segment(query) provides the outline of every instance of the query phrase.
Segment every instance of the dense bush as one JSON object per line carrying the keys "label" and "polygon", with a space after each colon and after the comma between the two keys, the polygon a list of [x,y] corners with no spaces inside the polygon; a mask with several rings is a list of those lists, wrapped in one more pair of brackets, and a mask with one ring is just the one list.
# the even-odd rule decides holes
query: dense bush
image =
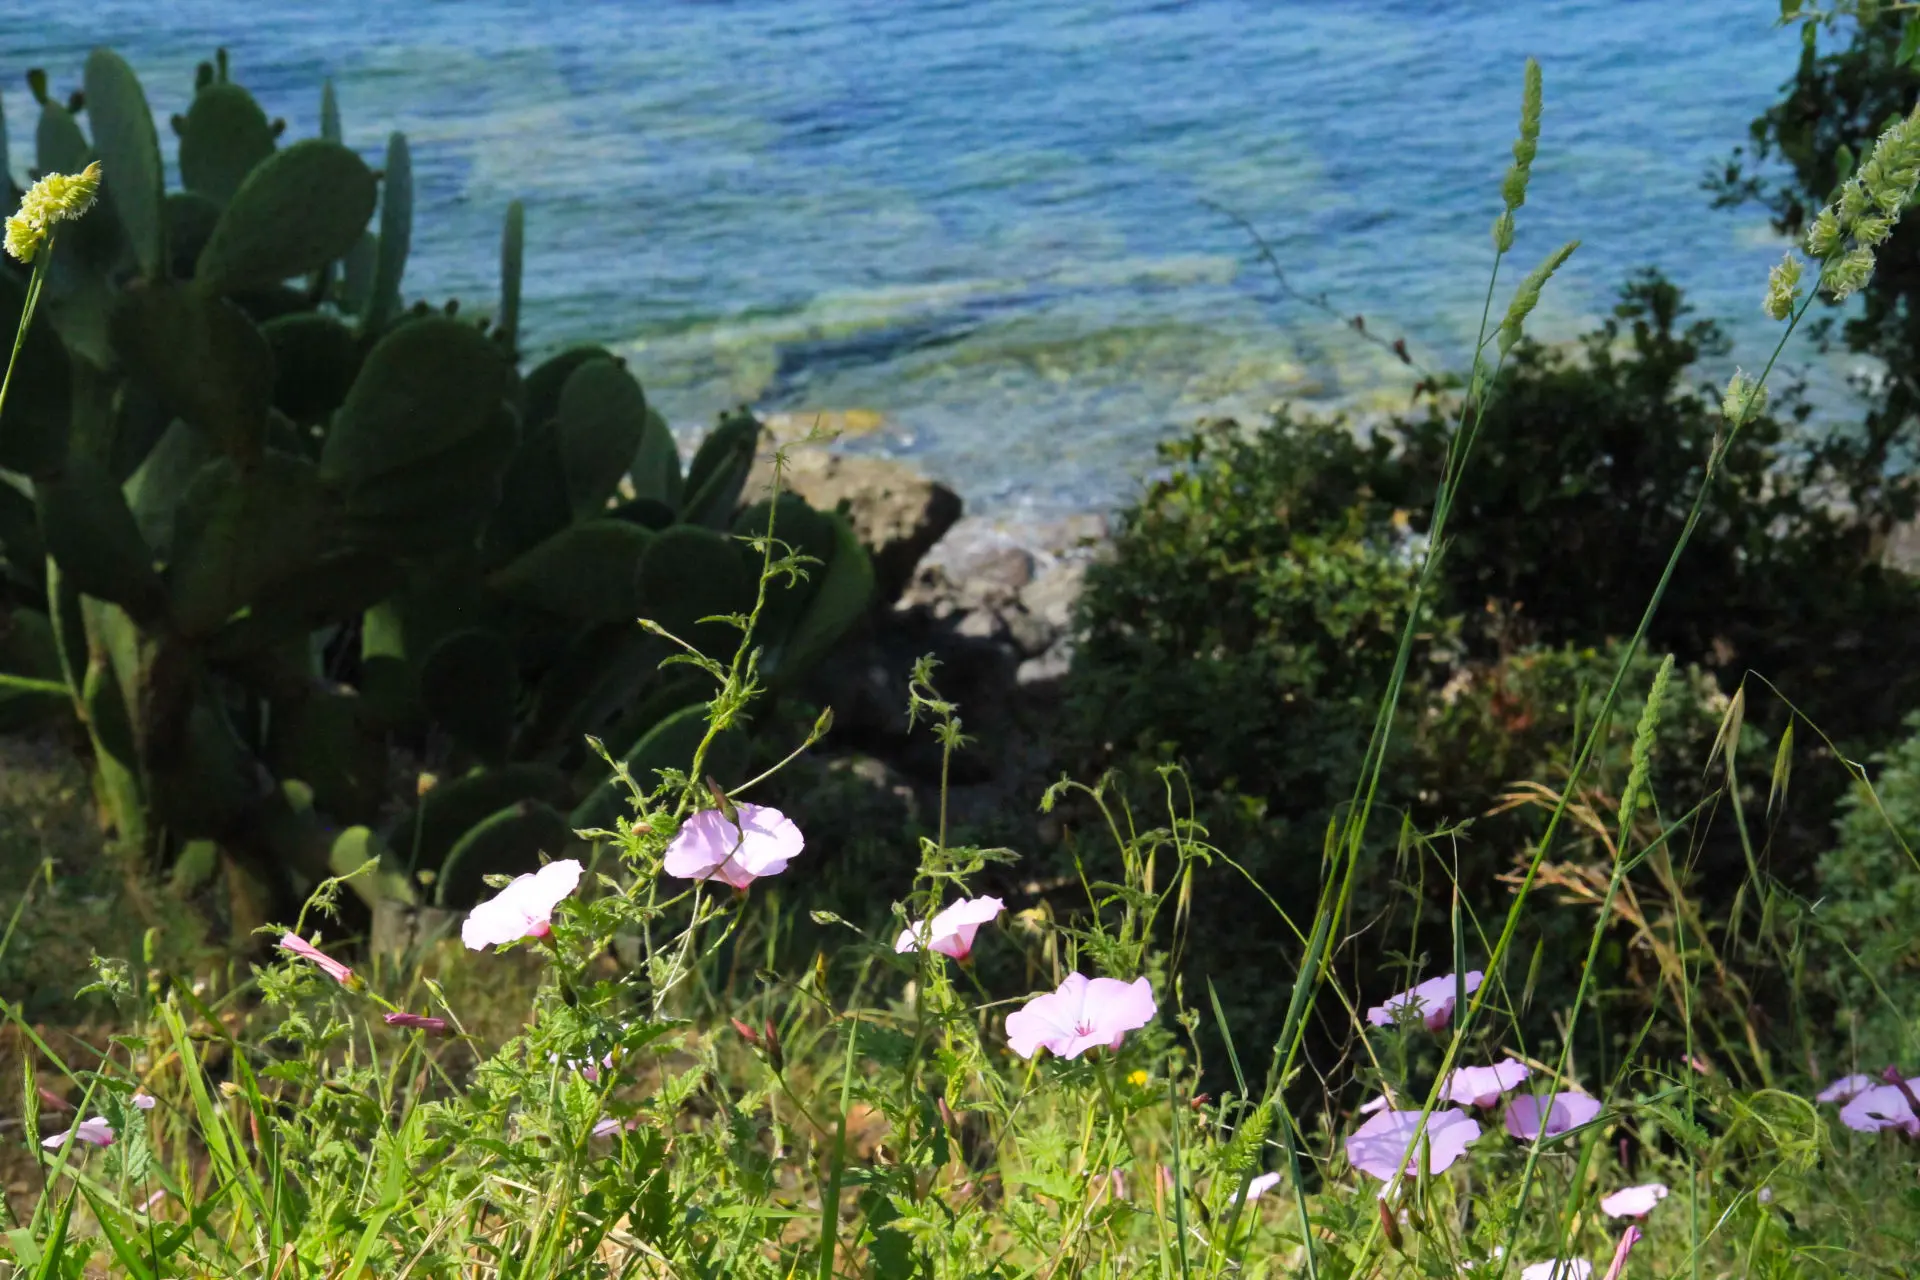
{"label": "dense bush", "polygon": [[[1696,380],[1700,362],[1725,357],[1729,343],[1713,321],[1693,319],[1677,287],[1651,272],[1628,282],[1612,317],[1569,349],[1522,341],[1508,356],[1508,372],[1476,431],[1467,482],[1456,504],[1442,575],[1447,606],[1478,623],[1469,633],[1481,653],[1532,641],[1594,645],[1631,632],[1692,509],[1710,450],[1725,428],[1717,392]],[[1653,647],[1715,670],[1730,690],[1751,669],[1783,688],[1832,736],[1857,746],[1887,741],[1905,708],[1920,704],[1920,674],[1904,658],[1905,636],[1920,624],[1920,594],[1910,579],[1880,566],[1874,530],[1844,505],[1826,442],[1848,429],[1808,425],[1808,408],[1791,389],[1777,397],[1783,411],[1750,419],[1724,457],[1648,636]],[[1388,429],[1407,467],[1437,478],[1448,426],[1438,409],[1424,419],[1396,421]],[[1414,521],[1423,525],[1431,484]]]}
{"label": "dense bush", "polygon": [[[1199,814],[1219,844],[1281,902],[1303,902],[1318,884],[1327,819],[1347,801],[1387,681],[1450,430],[1444,404],[1426,415],[1387,421],[1366,432],[1283,413],[1252,432],[1216,423],[1162,450],[1169,469],[1122,518],[1114,559],[1090,577],[1068,705],[1083,750],[1146,779],[1150,762],[1172,751],[1192,770]],[[1531,847],[1545,813],[1531,803],[1486,818],[1514,782],[1564,779],[1577,729],[1588,723],[1694,502],[1708,453],[1725,424],[1709,391],[1688,384],[1700,361],[1726,353],[1717,327],[1693,320],[1673,285],[1648,274],[1628,283],[1614,315],[1570,350],[1520,341],[1475,432],[1474,449],[1411,662],[1377,798],[1410,824],[1397,842],[1381,823],[1353,902],[1356,922],[1394,900],[1412,837],[1441,830],[1470,914],[1504,911],[1503,874]],[[1829,503],[1822,457],[1803,448],[1805,410],[1788,394],[1783,415],[1756,418],[1726,455],[1614,718],[1615,734],[1583,785],[1603,809],[1624,782],[1628,718],[1665,652],[1688,672],[1655,761],[1684,762],[1672,780],[1691,804],[1728,696],[1751,669],[1774,681],[1848,750],[1881,742],[1920,695],[1905,643],[1920,621],[1920,592],[1872,559],[1873,538]],[[1839,773],[1803,778],[1791,816],[1774,831],[1774,866],[1806,888]],[[1695,839],[1673,885],[1725,903],[1750,864],[1735,830],[1725,825]],[[1193,964],[1214,973],[1250,958],[1252,944],[1231,928],[1208,938]],[[1419,925],[1419,913],[1375,930],[1374,955],[1393,951]],[[1445,918],[1449,878],[1426,868],[1427,917]],[[1779,704],[1755,697],[1752,725],[1782,726]],[[1250,910],[1243,891],[1218,887],[1217,912]],[[1253,984],[1246,996],[1272,1017],[1274,996]]]}
{"label": "dense bush", "polygon": [[1835,824],[1836,844],[1819,862],[1819,896],[1812,913],[1817,925],[1809,937],[1816,960],[1808,971],[1838,1009],[1837,1044],[1848,1060],[1871,1070],[1914,1053],[1920,1030],[1920,935],[1903,923],[1920,919],[1920,868],[1915,868],[1912,835],[1920,830],[1920,717],[1908,720],[1914,734],[1874,758],[1871,791],[1857,786],[1845,797]]}

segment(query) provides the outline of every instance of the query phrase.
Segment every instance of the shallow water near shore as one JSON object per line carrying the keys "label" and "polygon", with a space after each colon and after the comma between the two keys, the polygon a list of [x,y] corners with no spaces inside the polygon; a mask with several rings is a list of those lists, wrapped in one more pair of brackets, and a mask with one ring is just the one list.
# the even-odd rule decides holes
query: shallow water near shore
{"label": "shallow water near shore", "polygon": [[1536,313],[1539,333],[1566,338],[1603,313],[1628,269],[1655,263],[1687,287],[1702,313],[1729,319],[1744,363],[1759,364],[1771,337],[1757,304],[1778,246],[1757,209],[1714,212],[1699,184],[1790,72],[1800,42],[1754,0],[1534,0],[1526,5],[1396,0],[1091,3],[1087,0],[697,0],[434,3],[97,0],[0,12],[0,72],[17,176],[31,163],[32,108],[21,75],[45,65],[59,93],[75,87],[87,49],[105,40],[131,59],[162,117],[184,107],[196,62],[225,44],[237,77],[299,136],[316,132],[321,79],[335,80],[349,141],[376,162],[389,128],[409,134],[418,191],[408,295],[492,307],[501,211],[516,196],[528,204],[527,340],[537,351],[594,339],[626,353],[662,411],[687,428],[740,401],[869,429],[849,445],[900,454],[959,487],[975,510],[1043,513],[1111,503],[1151,464],[1151,442],[1209,412],[1253,412],[1280,397],[1371,408],[1402,402],[1413,378],[1390,356],[1280,293],[1224,205],[1262,229],[1298,290],[1328,295],[1438,368],[1463,361],[1481,314],[1498,186],[1517,118],[1522,59],[1541,59],[1548,89],[1544,137],[1510,280],[1565,238],[1586,242]]}

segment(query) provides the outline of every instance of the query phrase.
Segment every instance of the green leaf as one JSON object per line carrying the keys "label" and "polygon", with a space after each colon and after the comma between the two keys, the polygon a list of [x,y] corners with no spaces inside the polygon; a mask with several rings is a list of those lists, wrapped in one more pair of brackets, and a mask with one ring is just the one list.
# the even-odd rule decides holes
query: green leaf
{"label": "green leaf", "polygon": [[400,288],[410,247],[413,211],[413,194],[409,145],[404,135],[396,131],[390,135],[380,187],[380,222],[368,302],[362,314],[362,332],[371,333],[381,332],[401,310]]}
{"label": "green leaf", "polygon": [[[66,348],[47,320],[47,308],[41,307],[25,333],[0,421],[0,468],[38,477],[58,470],[68,454],[73,409],[72,372]],[[0,271],[0,332],[18,334],[25,301],[25,282],[10,272]]]}
{"label": "green leaf", "polygon": [[501,251],[501,294],[499,311],[495,321],[497,337],[510,353],[517,350],[524,256],[524,209],[521,201],[515,200],[508,205],[503,229]]}
{"label": "green leaf", "polygon": [[111,319],[112,340],[131,371],[149,385],[169,411],[205,432],[219,450],[245,462],[260,455],[274,386],[273,354],[267,340],[245,313],[229,300],[182,285],[158,284],[125,292]]}
{"label": "green leaf", "polygon": [[627,370],[611,360],[592,360],[581,365],[565,382],[555,420],[555,440],[573,517],[588,518],[605,513],[607,502],[632,465],[646,430],[648,409],[641,388]]}
{"label": "green leaf", "polygon": [[109,49],[96,48],[86,62],[84,81],[88,114],[103,172],[103,192],[126,233],[142,275],[151,280],[163,276],[166,267],[163,169],[153,115],[136,76],[124,60]]}
{"label": "green leaf", "polygon": [[355,487],[390,472],[425,461],[485,431],[502,406],[508,391],[509,371],[501,352],[472,326],[443,316],[431,316],[395,327],[377,343],[367,357],[325,440],[321,465],[325,479]]}
{"label": "green leaf", "polygon": [[320,137],[324,140],[336,143],[343,143],[341,119],[336,94],[331,78],[323,80],[320,114]]}
{"label": "green leaf", "polygon": [[230,458],[215,459],[195,475],[179,505],[169,576],[176,627],[187,636],[209,635],[274,585],[291,579],[318,559],[327,542],[330,514],[313,464],[295,456],[268,451],[258,466],[244,470]]}
{"label": "green leaf", "polygon": [[573,830],[564,815],[539,801],[522,801],[491,815],[464,834],[450,851],[437,885],[437,901],[441,906],[463,907],[472,905],[490,892],[484,878],[488,875],[519,875],[539,870],[541,855],[560,857],[574,841]]}
{"label": "green leaf", "polygon": [[40,174],[57,173],[78,174],[92,158],[92,150],[72,114],[59,102],[49,99],[43,103],[36,131],[36,167]]}
{"label": "green leaf", "polygon": [[745,613],[752,609],[758,584],[741,544],[712,531],[688,525],[677,525],[655,535],[641,563],[639,581],[641,613],[705,655],[717,658],[730,655],[741,641],[740,631],[729,624],[702,620]]}
{"label": "green leaf", "polygon": [[616,519],[597,519],[570,525],[506,565],[487,579],[489,588],[517,603],[581,621],[615,621],[636,619],[641,609],[638,585],[643,559],[658,535],[637,525]]}
{"label": "green leaf", "polygon": [[314,139],[299,142],[261,163],[233,195],[199,260],[196,277],[209,290],[230,291],[272,284],[314,271],[351,251],[366,228],[378,197],[374,177],[357,155],[341,145]]}
{"label": "green leaf", "polygon": [[419,676],[420,697],[430,715],[460,743],[486,764],[503,765],[515,725],[518,679],[516,656],[512,644],[496,631],[471,627],[443,638],[425,657]]}
{"label": "green leaf", "polygon": [[256,168],[276,151],[272,125],[252,95],[238,85],[220,81],[197,91],[180,126],[179,160],[182,182],[188,190],[205,196],[218,205],[226,205]]}
{"label": "green leaf", "polygon": [[750,471],[762,426],[748,411],[726,415],[701,444],[687,470],[684,488],[683,520],[716,529],[725,527],[731,520]]}
{"label": "green leaf", "polygon": [[79,457],[71,459],[61,474],[36,483],[36,499],[42,534],[49,556],[59,562],[63,574],[80,593],[121,605],[135,617],[146,621],[164,614],[167,595],[121,489],[98,465]]}
{"label": "green leaf", "polygon": [[659,413],[649,407],[642,439],[632,462],[629,474],[638,500],[656,502],[671,510],[677,509],[682,495],[683,484],[678,446],[666,421]]}
{"label": "green leaf", "polygon": [[1920,17],[1909,16],[1904,23],[1901,40],[1895,56],[1895,65],[1903,67],[1911,63],[1920,51]]}
{"label": "green leaf", "polygon": [[518,763],[495,769],[479,769],[463,777],[441,782],[427,791],[416,807],[394,824],[389,839],[407,865],[438,869],[459,837],[491,814],[522,801],[563,804],[569,791],[566,776],[547,764]]}

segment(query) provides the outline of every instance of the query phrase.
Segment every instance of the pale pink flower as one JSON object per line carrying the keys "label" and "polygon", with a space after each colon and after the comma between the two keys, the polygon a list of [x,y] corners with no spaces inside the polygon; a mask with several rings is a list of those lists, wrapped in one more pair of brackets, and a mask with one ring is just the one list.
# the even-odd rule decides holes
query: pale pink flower
{"label": "pale pink flower", "polygon": [[1591,1263],[1584,1260],[1551,1260],[1524,1267],[1520,1273],[1520,1280],[1590,1280],[1593,1269]]}
{"label": "pale pink flower", "polygon": [[583,873],[582,864],[573,858],[549,863],[537,872],[519,875],[494,897],[476,906],[462,924],[461,939],[468,949],[483,950],[490,946],[505,945],[527,938],[545,938],[550,932],[553,909],[576,889]]}
{"label": "pale pink flower", "polygon": [[[614,1065],[614,1054],[610,1050],[603,1058],[596,1062],[592,1057],[566,1060],[564,1065],[575,1071],[589,1084],[598,1084],[603,1070],[611,1071]],[[555,1062],[561,1061],[557,1054],[549,1054],[549,1060]]]}
{"label": "pale pink flower", "polygon": [[388,1026],[419,1030],[434,1034],[446,1034],[449,1030],[449,1022],[443,1018],[416,1014],[409,1012],[388,1012],[383,1015],[383,1020]]}
{"label": "pale pink flower", "polygon": [[1089,1203],[1096,1204],[1103,1199],[1109,1197],[1121,1200],[1128,1198],[1128,1184],[1124,1169],[1116,1167],[1103,1174],[1093,1172]]}
{"label": "pale pink flower", "polygon": [[1638,1226],[1629,1225],[1624,1233],[1617,1247],[1616,1253],[1603,1280],[1621,1280],[1625,1273],[1626,1258],[1636,1243],[1643,1237]]}
{"label": "pale pink flower", "polygon": [[143,1090],[136,1091],[130,1100],[133,1106],[142,1111],[151,1111],[157,1104],[157,1100]]}
{"label": "pale pink flower", "polygon": [[1390,1099],[1384,1094],[1372,1099],[1358,1108],[1358,1114],[1369,1115],[1377,1113],[1390,1105]]}
{"label": "pale pink flower", "polygon": [[623,1123],[618,1117],[610,1116],[605,1116],[594,1125],[591,1131],[591,1137],[598,1138],[608,1136],[619,1132]]}
{"label": "pale pink flower", "polygon": [[150,1215],[155,1208],[163,1202],[167,1195],[166,1189],[160,1189],[153,1192],[139,1207],[138,1212]]}
{"label": "pale pink flower", "polygon": [[1840,1120],[1846,1126],[1859,1132],[1875,1132],[1890,1128],[1899,1130],[1909,1137],[1920,1138],[1920,1118],[1916,1117],[1906,1090],[1897,1085],[1878,1085],[1863,1091],[1852,1098],[1840,1111]]}
{"label": "pale pink flower", "polygon": [[1877,1082],[1871,1077],[1863,1074],[1850,1074],[1834,1081],[1826,1088],[1816,1095],[1816,1102],[1844,1104],[1860,1094],[1875,1087]]}
{"label": "pale pink flower", "polygon": [[1022,1057],[1032,1059],[1041,1046],[1070,1060],[1099,1045],[1119,1049],[1126,1033],[1145,1026],[1154,1018],[1157,1008],[1149,981],[1144,976],[1130,983],[1104,977],[1091,979],[1074,972],[1054,992],[1038,996],[1006,1018],[1006,1032],[1011,1049]]}
{"label": "pale pink flower", "polygon": [[[1407,1174],[1418,1177],[1423,1173],[1421,1151],[1412,1147],[1421,1112],[1417,1109],[1383,1111],[1365,1123],[1346,1140],[1346,1152],[1352,1166],[1383,1181],[1391,1180],[1405,1162]],[[1442,1173],[1465,1153],[1466,1147],[1481,1136],[1480,1126],[1459,1109],[1432,1112],[1419,1145],[1430,1148],[1431,1167],[1423,1172]]]}
{"label": "pale pink flower", "polygon": [[719,879],[737,889],[746,889],[755,879],[778,874],[804,850],[804,837],[796,824],[775,808],[743,803],[734,806],[739,821],[737,826],[719,809],[700,810],[684,822],[665,851],[663,870],[676,878],[698,880]]}
{"label": "pale pink flower", "polygon": [[[1381,1005],[1370,1008],[1367,1015],[1369,1023],[1383,1027],[1393,1026],[1401,1015],[1418,1015],[1429,1031],[1438,1031],[1448,1024],[1454,1011],[1457,996],[1462,987],[1457,975],[1450,974],[1423,982],[1390,998]],[[1485,977],[1482,971],[1471,971],[1464,976],[1464,991],[1470,995],[1478,989]]]}
{"label": "pale pink flower", "polygon": [[978,929],[997,918],[1004,909],[1004,903],[994,896],[959,901],[937,913],[929,921],[913,923],[899,935],[895,947],[896,953],[908,953],[922,948],[963,961],[968,958]]}
{"label": "pale pink flower", "polygon": [[292,954],[310,961],[342,986],[351,986],[354,981],[353,971],[347,966],[327,955],[294,933],[286,932],[278,942],[280,948]]}
{"label": "pale pink flower", "polygon": [[[1587,1094],[1576,1092],[1556,1092],[1544,1098],[1527,1095],[1516,1096],[1508,1105],[1504,1119],[1505,1128],[1514,1137],[1524,1141],[1532,1141],[1538,1137],[1553,1138],[1592,1121],[1601,1111],[1601,1103]],[[1546,1113],[1546,1125],[1544,1135],[1540,1132],[1543,1107]]]}
{"label": "pale pink flower", "polygon": [[104,1147],[112,1144],[116,1135],[108,1120],[99,1115],[80,1122],[70,1129],[50,1136],[42,1140],[42,1148],[57,1149],[67,1144],[71,1138],[85,1144]]}
{"label": "pale pink flower", "polygon": [[1669,1188],[1664,1184],[1658,1182],[1627,1187],[1601,1199],[1599,1206],[1609,1217],[1620,1217],[1643,1218],[1662,1200],[1669,1194]]}
{"label": "pale pink flower", "polygon": [[1245,1199],[1249,1203],[1259,1198],[1279,1183],[1282,1175],[1277,1172],[1268,1172],[1256,1176],[1249,1183]]}
{"label": "pale pink flower", "polygon": [[1530,1075],[1530,1068],[1517,1060],[1510,1058],[1494,1065],[1459,1068],[1450,1074],[1443,1090],[1450,1100],[1461,1105],[1491,1107],[1497,1103],[1501,1095],[1515,1087]]}

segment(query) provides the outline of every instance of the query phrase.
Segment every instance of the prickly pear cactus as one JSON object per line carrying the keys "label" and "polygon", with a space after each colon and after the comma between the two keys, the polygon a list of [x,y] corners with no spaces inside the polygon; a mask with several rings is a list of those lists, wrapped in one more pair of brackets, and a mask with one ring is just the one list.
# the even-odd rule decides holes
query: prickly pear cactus
{"label": "prickly pear cactus", "polygon": [[[365,900],[467,906],[494,875],[526,871],[621,814],[621,795],[588,735],[648,786],[659,772],[690,768],[712,681],[666,660],[684,645],[730,657],[755,606],[763,563],[790,548],[807,559],[804,579],[772,579],[751,640],[775,688],[816,662],[867,606],[871,569],[845,523],[794,498],[738,509],[762,428],[745,412],[725,416],[684,465],[675,439],[623,362],[603,347],[574,347],[520,373],[525,210],[506,210],[497,312],[479,323],[402,297],[414,209],[408,141],[392,134],[375,169],[352,147],[331,85],[322,90],[320,138],[293,140],[232,74],[224,53],[204,65],[172,131],[182,189],[172,190],[147,94],[126,61],[102,48],[85,60],[83,93],[65,101],[34,71],[36,166],[73,173],[97,157],[105,173],[99,207],[60,236],[0,419],[0,730],[74,717],[89,744],[96,794],[118,841],[152,868],[215,866],[225,874],[235,933],[290,910],[322,878],[346,873]],[[0,270],[0,329],[19,328],[30,273],[10,260]],[[711,745],[707,768],[725,778],[744,766],[748,742],[736,729]],[[399,758],[426,768],[401,780]]]}

